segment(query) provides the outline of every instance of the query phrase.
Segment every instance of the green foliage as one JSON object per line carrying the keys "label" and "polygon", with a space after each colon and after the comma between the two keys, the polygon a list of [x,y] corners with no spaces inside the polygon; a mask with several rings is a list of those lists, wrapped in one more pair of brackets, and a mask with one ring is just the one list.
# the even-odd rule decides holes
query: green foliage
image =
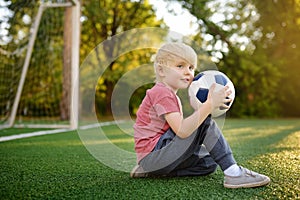
{"label": "green foliage", "polygon": [[[197,0],[176,0],[186,9],[197,18],[200,27],[199,32],[192,38],[196,45],[201,44],[209,55],[214,57],[219,69],[227,74],[234,82],[237,92],[236,100],[230,112],[231,116],[240,117],[254,116],[258,117],[299,116],[300,107],[296,106],[300,100],[299,90],[300,86],[299,76],[300,70],[298,66],[300,39],[300,4],[298,0],[284,1],[237,0],[233,1]],[[117,41],[101,48],[95,48],[104,41],[112,39],[115,35],[134,28],[155,27],[165,27],[164,23],[156,19],[155,11],[148,1],[116,0],[106,0],[96,1],[88,0],[82,2],[82,16],[80,57],[81,63],[94,49],[96,53],[88,69],[82,69],[81,74],[86,80],[91,77],[90,73],[104,63],[107,68],[97,84],[88,82],[81,84],[82,102],[89,101],[85,97],[96,92],[95,100],[98,114],[110,114],[110,106],[112,92],[117,81],[127,72],[149,61],[155,50],[151,49],[129,52],[117,58],[113,57],[126,47],[139,42],[137,38],[128,38],[128,44],[121,46]],[[42,36],[37,38],[28,74],[28,79],[33,80],[31,85],[27,85],[24,89],[27,95],[21,96],[25,106],[18,112],[23,112],[29,108],[42,110],[55,105],[58,112],[61,95],[47,97],[48,92],[61,83],[62,57],[63,8],[59,11],[48,9],[44,14],[39,32]],[[1,17],[0,53],[1,62],[0,67],[1,76],[0,85],[0,93],[8,95],[0,101],[1,116],[6,116],[8,112],[7,107],[11,106],[25,56],[29,35],[29,31],[35,17],[39,3],[35,1],[4,1],[3,6],[11,11]],[[132,113],[136,110],[138,102],[138,94],[141,99],[144,93],[141,88],[134,94],[129,106]],[[200,70],[206,69],[209,62],[207,55],[199,53],[204,50],[195,49],[199,54]],[[88,102],[82,106],[83,112],[89,112],[93,109],[93,102]],[[217,21],[213,20],[216,13],[220,13],[225,16]],[[105,58],[115,58],[113,62],[105,63]],[[32,94],[41,93],[40,97],[32,98]],[[60,94],[62,88],[56,88]],[[46,31],[51,35],[43,35]],[[34,75],[33,71],[41,71]],[[133,83],[127,82],[128,86]]]}
{"label": "green foliage", "polygon": [[[208,53],[218,59],[217,62],[221,71],[225,72],[233,81],[237,90],[236,100],[230,112],[232,116],[240,117],[247,116],[265,117],[286,116],[299,116],[300,107],[295,108],[295,106],[300,100],[300,96],[298,92],[300,81],[296,78],[300,72],[297,62],[299,55],[299,36],[300,31],[299,14],[299,1],[255,1],[257,0],[250,1],[240,0],[223,2],[210,0],[202,1],[189,0],[187,1],[180,1],[184,8],[188,9],[199,21],[200,28],[199,32],[204,37],[212,37],[207,41],[203,40],[203,45],[209,49]],[[214,14],[219,13],[224,16],[217,21],[213,21]]]}
{"label": "green foliage", "polygon": [[[39,26],[37,36],[35,40],[27,74],[21,97],[20,104],[18,108],[18,114],[28,116],[49,116],[50,112],[52,116],[59,116],[60,110],[59,103],[61,99],[62,87],[62,79],[63,51],[63,19],[64,9],[50,9],[44,10]],[[27,1],[23,2],[15,1],[11,1],[6,4],[6,13],[10,13],[3,17],[0,22],[3,26],[7,25],[7,34],[1,36],[1,52],[0,77],[1,75],[0,90],[1,94],[7,94],[4,98],[0,100],[0,110],[2,115],[10,112],[19,82],[21,75],[23,66],[25,62],[25,57],[29,47],[28,43],[33,30],[30,30],[36,19],[37,11],[39,7],[39,3],[35,1]]]}
{"label": "green foliage", "polygon": [[[46,9],[42,18],[33,51],[29,69],[27,73],[26,82],[24,86],[23,93],[21,100],[22,103],[19,107],[20,112],[24,112],[27,108],[30,116],[49,116],[50,110],[54,110],[53,116],[59,116],[60,110],[59,103],[61,100],[62,87],[63,51],[63,17],[64,9]],[[56,91],[55,95],[52,91]]]}
{"label": "green foliage", "polygon": [[259,1],[253,0],[252,2],[255,6],[260,14],[260,18],[257,24],[258,27],[262,27],[262,37],[254,44],[260,49],[260,53],[262,53],[269,58],[269,62],[277,68],[281,76],[277,90],[280,95],[278,95],[278,100],[281,106],[281,114],[285,116],[299,116],[300,111],[300,107],[296,106],[300,100],[300,96],[298,91],[300,87],[300,83],[299,78],[300,70],[298,62],[300,55],[300,38],[298,37],[300,33],[300,2],[297,0],[286,1],[282,0],[276,1]]}
{"label": "green foliage", "polygon": [[23,20],[23,16],[33,17],[36,9],[33,5],[28,2],[4,1],[3,4],[4,9],[6,8],[5,12],[1,13],[0,26],[1,24],[0,43],[0,86],[0,93],[5,95],[1,95],[0,104],[0,116],[7,116],[9,112],[9,106],[11,106],[13,101],[15,92],[21,75],[22,64],[23,64],[26,52],[26,47],[28,40],[29,31],[31,23]]}
{"label": "green foliage", "polygon": [[[97,114],[102,115],[111,115],[111,98],[114,87],[117,81],[121,78],[123,74],[145,63],[150,63],[150,58],[154,51],[150,49],[145,49],[132,52],[121,51],[127,49],[131,50],[131,46],[139,43],[139,37],[133,38],[134,37],[123,38],[122,41],[129,41],[125,44],[114,38],[111,42],[106,42],[103,46],[99,45],[101,42],[109,40],[114,36],[125,31],[135,28],[154,27],[158,27],[163,23],[157,20],[152,6],[146,1],[119,1],[105,0],[103,1],[84,1],[82,14],[85,19],[82,24],[82,31],[81,40],[82,44],[81,49],[81,58],[84,59],[92,50],[95,51],[95,59],[93,65],[100,68],[103,68],[104,72],[102,76],[99,79],[96,89],[96,98],[95,96]],[[84,93],[93,88],[89,88],[85,84],[81,89]],[[135,109],[138,105],[129,105],[131,110]],[[86,76],[88,72],[83,72],[80,76]],[[118,57],[120,52],[125,55]],[[109,62],[110,58],[113,61]]]}
{"label": "green foliage", "polygon": [[253,116],[258,117],[272,117],[277,116],[280,105],[278,102],[278,94],[277,90],[279,82],[280,74],[275,66],[266,61],[269,60],[262,54],[254,54],[250,56],[240,51],[238,57],[229,55],[224,58],[219,64],[220,70],[225,72],[230,77],[233,82],[235,86],[236,92],[236,99],[230,111],[230,116],[241,117]]}

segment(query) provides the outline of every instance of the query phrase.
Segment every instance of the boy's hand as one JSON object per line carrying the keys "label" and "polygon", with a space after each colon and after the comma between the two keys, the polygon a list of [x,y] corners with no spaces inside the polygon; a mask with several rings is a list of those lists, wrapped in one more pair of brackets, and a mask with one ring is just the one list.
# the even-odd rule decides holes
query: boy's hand
{"label": "boy's hand", "polygon": [[215,82],[210,88],[209,91],[207,99],[208,100],[204,103],[208,103],[211,105],[211,109],[213,110],[220,107],[227,109],[230,107],[227,105],[225,105],[233,100],[228,98],[227,98],[232,92],[229,88],[229,86],[224,86],[226,87],[219,88]]}

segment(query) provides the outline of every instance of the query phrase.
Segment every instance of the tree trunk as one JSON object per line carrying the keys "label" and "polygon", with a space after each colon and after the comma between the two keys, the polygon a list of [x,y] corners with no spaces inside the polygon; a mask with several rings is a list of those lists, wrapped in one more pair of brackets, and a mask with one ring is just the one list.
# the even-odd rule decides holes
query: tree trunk
{"label": "tree trunk", "polygon": [[114,86],[114,83],[112,81],[106,80],[105,79],[105,84],[107,88],[106,89],[106,94],[105,101],[106,105],[105,110],[105,115],[108,116],[112,116],[111,100]]}

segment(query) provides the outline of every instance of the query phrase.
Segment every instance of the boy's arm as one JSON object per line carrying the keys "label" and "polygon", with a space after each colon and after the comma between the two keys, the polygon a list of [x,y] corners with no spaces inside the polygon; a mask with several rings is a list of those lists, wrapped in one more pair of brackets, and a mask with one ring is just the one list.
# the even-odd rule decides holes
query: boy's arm
{"label": "boy's arm", "polygon": [[231,101],[231,99],[226,99],[226,97],[228,97],[231,92],[228,87],[224,87],[224,89],[218,91],[214,91],[215,89],[215,84],[213,84],[213,85],[210,89],[207,100],[199,109],[195,110],[195,112],[188,117],[184,119],[182,115],[178,112],[174,112],[165,114],[164,116],[168,124],[178,137],[182,138],[186,138],[192,134],[203,122],[208,116],[214,108],[222,106],[223,107],[228,108],[227,104],[226,103]]}
{"label": "boy's arm", "polygon": [[179,138],[186,138],[192,134],[203,122],[211,112],[210,105],[209,105],[205,103],[204,104],[201,108],[197,110],[192,114],[186,118],[184,120],[182,114],[178,112],[174,112],[165,114],[165,118],[171,128]]}

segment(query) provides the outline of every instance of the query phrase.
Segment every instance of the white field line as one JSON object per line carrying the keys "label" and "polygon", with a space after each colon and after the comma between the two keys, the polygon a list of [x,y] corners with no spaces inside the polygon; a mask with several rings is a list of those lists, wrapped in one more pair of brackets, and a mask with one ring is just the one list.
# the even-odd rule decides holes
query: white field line
{"label": "white field line", "polygon": [[[15,135],[7,136],[0,137],[0,142],[8,141],[12,140],[25,138],[37,136],[53,134],[61,133],[65,132],[72,131],[71,129],[57,129],[55,130],[48,130],[35,132],[20,134]],[[108,122],[96,123],[95,124],[85,125],[78,128],[81,130],[85,130],[89,129],[94,128],[111,125],[117,123],[116,121],[112,121]],[[118,123],[123,123],[125,121],[118,121]]]}

